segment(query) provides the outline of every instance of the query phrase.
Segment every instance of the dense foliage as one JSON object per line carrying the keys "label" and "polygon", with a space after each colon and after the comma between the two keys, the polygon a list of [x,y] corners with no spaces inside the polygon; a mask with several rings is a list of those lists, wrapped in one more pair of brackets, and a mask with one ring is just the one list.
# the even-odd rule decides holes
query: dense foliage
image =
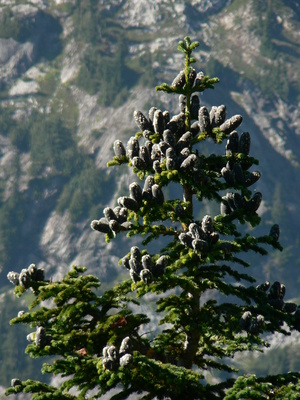
{"label": "dense foliage", "polygon": [[[105,236],[108,242],[124,232],[130,237],[135,236],[141,243],[132,246],[119,263],[128,271],[128,279],[99,295],[96,290],[101,284],[95,276],[85,274],[86,268],[75,267],[59,282],[44,280],[43,271],[33,264],[19,272],[10,272],[8,278],[16,286],[15,293],[21,297],[30,287],[35,295],[29,311],[22,312],[10,322],[29,324],[35,331],[28,335],[29,344],[26,351],[32,357],[54,356],[54,360],[43,365],[43,372],[66,377],[59,387],[32,380],[22,381],[15,377],[6,393],[31,392],[34,399],[54,399],[97,398],[113,389],[110,399],[125,399],[134,393],[144,399],[227,399],[296,399],[299,392],[300,374],[296,372],[258,378],[252,374],[235,378],[236,371],[228,362],[238,352],[261,350],[269,346],[263,334],[279,332],[288,336],[293,329],[300,330],[300,307],[284,300],[286,287],[280,282],[256,284],[255,278],[243,269],[252,267],[243,258],[243,253],[252,252],[259,256],[267,255],[266,246],[280,250],[278,224],[273,225],[270,231],[261,236],[254,236],[255,228],[262,222],[258,212],[263,195],[250,188],[261,178],[260,172],[251,169],[259,162],[250,154],[251,137],[248,132],[236,132],[243,120],[239,114],[227,119],[225,105],[213,106],[210,110],[200,104],[198,93],[214,87],[218,80],[195,70],[192,66],[195,60],[191,53],[199,46],[187,37],[177,45],[185,58],[184,68],[175,78],[171,85],[164,83],[155,89],[179,96],[179,114],[172,116],[166,111],[151,107],[148,118],[140,111],[133,112],[139,131],[129,139],[126,147],[119,139],[114,142],[115,155],[109,166],[128,164],[138,180],[130,184],[128,194],[118,198],[118,206],[103,208],[104,217],[91,222],[91,227]],[[149,317],[139,312],[139,304],[147,304],[155,297],[158,325],[154,331],[148,332]],[[195,216],[196,207],[206,201],[219,204],[219,212],[214,215]],[[231,378],[221,378],[217,384],[211,378],[215,370],[230,373]],[[211,142],[216,149],[214,153],[206,155],[202,151],[205,142]],[[175,187],[176,196],[165,197],[166,188]]]}

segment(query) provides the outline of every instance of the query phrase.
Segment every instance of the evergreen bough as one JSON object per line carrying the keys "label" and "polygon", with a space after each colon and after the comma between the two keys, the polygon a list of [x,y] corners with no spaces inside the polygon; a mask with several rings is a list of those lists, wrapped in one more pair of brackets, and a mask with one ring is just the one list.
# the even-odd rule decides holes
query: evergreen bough
{"label": "evergreen bough", "polygon": [[[129,237],[135,235],[142,238],[142,246],[133,246],[120,262],[128,271],[128,279],[99,295],[96,290],[101,284],[95,276],[84,274],[85,268],[75,266],[60,282],[45,281],[43,272],[32,265],[20,273],[12,272],[7,276],[16,287],[15,292],[18,297],[31,287],[35,297],[28,312],[21,312],[10,323],[28,323],[35,331],[28,335],[29,344],[25,351],[32,357],[55,356],[43,365],[43,372],[63,376],[64,380],[59,388],[33,380],[22,381],[17,378],[12,378],[12,387],[6,391],[6,395],[22,392],[32,393],[32,399],[69,399],[98,398],[112,389],[117,389],[110,399],[127,399],[132,393],[143,399],[199,399],[203,400],[224,399],[299,399],[300,376],[298,372],[257,378],[254,374],[234,378],[237,372],[228,361],[238,352],[262,350],[269,345],[263,334],[278,332],[288,336],[293,329],[300,330],[300,307],[293,303],[285,302],[285,286],[279,282],[266,282],[256,286],[253,276],[244,272],[250,265],[240,257],[242,253],[252,251],[262,255],[267,255],[266,244],[281,251],[279,241],[279,226],[275,224],[266,235],[255,237],[252,233],[261,220],[257,212],[262,200],[262,194],[249,189],[261,176],[260,172],[250,170],[258,161],[250,155],[250,135],[247,131],[239,134],[236,130],[243,120],[239,114],[226,119],[226,107],[222,105],[209,108],[200,105],[198,93],[213,87],[219,81],[194,70],[192,52],[200,44],[187,37],[177,47],[185,56],[184,69],[176,76],[171,84],[164,83],[155,89],[179,96],[179,113],[171,117],[169,112],[152,107],[147,117],[140,111],[135,111],[134,115],[139,131],[124,144],[118,139],[114,144],[115,155],[109,165],[128,164],[139,179],[129,186],[129,192],[118,200],[118,204],[114,209],[104,208],[104,218],[92,221],[91,227],[105,235],[107,242],[125,231]],[[160,321],[156,331],[145,334],[148,316],[135,312],[140,301],[146,304],[149,300],[149,292],[157,296],[156,305]],[[196,219],[195,206],[205,200],[216,201],[220,206],[220,212],[216,216],[206,215],[200,220]],[[225,149],[220,154],[203,155],[203,144],[207,141],[214,142],[216,147]],[[165,200],[164,187],[176,183],[178,198]],[[216,384],[209,376],[216,370],[231,373],[233,377],[221,379]],[[155,240],[156,254],[150,253],[146,245]],[[160,249],[162,235],[166,244]],[[247,226],[252,227],[251,234],[247,232]]]}

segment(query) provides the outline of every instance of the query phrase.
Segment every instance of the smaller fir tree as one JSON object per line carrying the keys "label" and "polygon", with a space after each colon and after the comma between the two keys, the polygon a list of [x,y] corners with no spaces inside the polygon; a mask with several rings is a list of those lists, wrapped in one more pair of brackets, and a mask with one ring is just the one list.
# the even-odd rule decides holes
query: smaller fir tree
{"label": "smaller fir tree", "polygon": [[[169,112],[152,107],[147,118],[141,111],[135,111],[134,115],[139,131],[129,139],[126,148],[119,139],[114,142],[115,155],[109,165],[128,164],[139,179],[130,184],[128,194],[118,198],[118,204],[115,208],[105,207],[103,218],[91,222],[92,229],[105,234],[107,242],[122,233],[141,238],[141,246],[132,246],[119,263],[128,270],[128,279],[99,295],[95,290],[101,285],[96,277],[84,274],[85,268],[75,267],[59,282],[44,281],[43,271],[32,265],[20,273],[12,272],[8,274],[9,280],[16,285],[15,293],[18,297],[31,287],[35,297],[28,312],[21,312],[11,323],[28,323],[35,331],[28,335],[29,344],[25,350],[32,357],[55,356],[51,362],[43,364],[43,371],[66,378],[58,388],[38,381],[14,379],[6,394],[30,392],[33,399],[70,399],[97,398],[115,388],[111,399],[127,399],[132,393],[143,399],[199,399],[203,400],[224,399],[299,399],[299,372],[257,378],[254,374],[235,378],[237,372],[228,362],[239,352],[262,350],[269,345],[263,335],[278,332],[288,336],[293,329],[300,330],[300,306],[284,300],[285,286],[279,282],[266,282],[256,286],[254,277],[242,270],[251,267],[242,257],[243,252],[251,252],[266,255],[266,244],[280,251],[278,224],[273,225],[269,233],[258,237],[246,231],[249,225],[252,233],[262,220],[257,213],[262,200],[262,194],[249,189],[261,178],[260,172],[250,170],[258,161],[250,155],[250,133],[236,131],[243,119],[239,114],[226,119],[226,106],[213,106],[210,110],[200,104],[198,93],[213,87],[219,81],[194,70],[192,52],[198,45],[187,37],[177,45],[185,60],[184,68],[170,85],[165,83],[155,89],[179,96],[179,113],[171,117]],[[139,302],[148,303],[150,293],[155,296],[159,323],[155,332],[145,334],[145,326],[149,321],[148,316],[132,311],[138,309]],[[221,207],[217,216],[203,215],[197,220],[196,207],[204,201],[217,202]],[[232,374],[232,378],[220,378],[219,383],[210,383],[213,371],[224,371]],[[176,183],[178,189],[174,198],[166,199],[164,193],[166,187]],[[206,141],[214,143],[216,154],[205,155],[203,149]]]}

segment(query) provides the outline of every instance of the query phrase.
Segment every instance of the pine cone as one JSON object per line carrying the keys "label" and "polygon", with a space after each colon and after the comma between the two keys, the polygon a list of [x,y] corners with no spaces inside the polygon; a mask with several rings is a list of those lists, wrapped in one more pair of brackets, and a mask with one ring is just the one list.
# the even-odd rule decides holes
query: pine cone
{"label": "pine cone", "polygon": [[252,315],[250,311],[245,311],[247,312],[244,312],[239,322],[242,329],[247,330],[249,329],[251,323],[252,317]]}
{"label": "pine cone", "polygon": [[139,155],[139,143],[137,138],[135,137],[131,137],[127,143],[127,153],[128,157],[132,160],[134,157],[138,157]]}
{"label": "pine cone", "polygon": [[280,229],[278,224],[275,224],[271,227],[269,235],[276,243],[279,239],[280,233]]}
{"label": "pine cone", "polygon": [[151,157],[147,147],[145,146],[141,146],[139,153],[139,156],[143,161],[147,167],[150,167],[151,165]]}
{"label": "pine cone", "polygon": [[[157,109],[156,107],[152,107],[149,109],[148,116],[149,114],[149,118],[151,125],[152,125],[154,120],[154,114]],[[151,129],[152,131],[152,126],[151,127],[150,131]]]}
{"label": "pine cone", "polygon": [[221,124],[219,128],[223,133],[228,134],[235,130],[241,123],[243,119],[241,115],[236,115],[227,120],[222,124]]}
{"label": "pine cone", "polygon": [[163,192],[160,186],[156,184],[155,183],[152,187],[152,194],[153,198],[158,204],[162,204],[164,201],[164,197]]}
{"label": "pine cone", "polygon": [[249,133],[247,132],[243,132],[240,137],[239,144],[239,152],[245,154],[245,155],[249,155],[251,143],[251,138]]}
{"label": "pine cone", "polygon": [[127,353],[128,354],[130,354],[132,350],[132,342],[130,337],[128,336],[122,340],[119,351],[120,358],[121,357]]}
{"label": "pine cone", "polygon": [[152,283],[153,279],[153,276],[150,270],[146,269],[142,269],[140,273],[140,277],[143,282],[144,283],[148,285]]}
{"label": "pine cone", "polygon": [[178,88],[182,88],[185,84],[186,82],[185,77],[185,72],[182,70],[176,77],[173,81],[171,85],[173,87]]}
{"label": "pine cone", "polygon": [[254,212],[256,212],[258,209],[261,203],[262,199],[262,195],[260,192],[256,192],[250,200],[245,203],[245,207],[247,211]]}
{"label": "pine cone", "polygon": [[244,181],[246,187],[248,187],[252,185],[257,182],[260,178],[261,177],[261,173],[259,171],[255,171],[246,175]]}
{"label": "pine cone", "polygon": [[134,119],[137,125],[141,131],[148,130],[146,129],[151,129],[151,124],[144,115],[141,111],[135,110],[133,115],[134,117]]}
{"label": "pine cone", "polygon": [[125,367],[129,365],[133,360],[133,356],[130,354],[126,354],[122,356],[119,361],[121,367]]}
{"label": "pine cone", "polygon": [[168,257],[164,255],[163,255],[159,257],[159,258],[156,262],[153,272],[156,276],[159,276],[163,274],[168,262]]}
{"label": "pine cone", "polygon": [[167,143],[168,143],[169,146],[174,147],[175,147],[176,141],[174,135],[171,131],[170,129],[166,129],[165,131],[164,129],[163,136],[163,140]]}
{"label": "pine cone", "polygon": [[16,286],[20,285],[19,284],[19,273],[12,271],[10,271],[7,275],[8,280]]}
{"label": "pine cone", "polygon": [[198,86],[201,85],[202,81],[204,77],[204,73],[201,71],[197,73],[194,83],[194,86]]}
{"label": "pine cone", "polygon": [[211,217],[212,216],[207,215],[203,217],[201,225],[202,229],[205,234],[211,234],[213,231],[213,221]]}
{"label": "pine cone", "polygon": [[26,289],[30,287],[31,278],[29,274],[27,269],[22,269],[20,274],[19,277],[19,284]]}
{"label": "pine cone", "polygon": [[150,255],[148,254],[147,254],[142,257],[142,263],[143,269],[146,269],[152,272],[153,271],[153,267],[154,267],[152,259]]}
{"label": "pine cone", "polygon": [[138,211],[140,207],[136,200],[133,199],[129,197],[125,196],[118,198],[118,204],[121,206],[133,211]]}
{"label": "pine cone", "polygon": [[198,95],[194,94],[191,98],[191,102],[190,109],[191,119],[198,119],[198,115],[200,107],[200,100]]}
{"label": "pine cone", "polygon": [[206,252],[207,252],[209,247],[207,241],[200,239],[194,239],[192,242],[192,247],[195,251]]}
{"label": "pine cone", "polygon": [[140,186],[137,182],[134,182],[129,185],[129,196],[133,199],[140,205],[142,204],[142,190]]}
{"label": "pine cone", "polygon": [[20,379],[14,378],[11,380],[11,387],[14,387],[22,385],[22,383]]}
{"label": "pine cone", "polygon": [[198,121],[200,129],[200,132],[210,132],[211,129],[210,124],[210,119],[208,109],[204,106],[202,106],[199,110],[198,117]]}
{"label": "pine cone", "polygon": [[187,96],[181,95],[179,97],[179,108],[180,112],[185,112],[187,102],[186,104],[186,102],[187,98],[185,97]]}
{"label": "pine cone", "polygon": [[123,144],[120,140],[115,140],[114,143],[113,147],[114,151],[116,157],[120,158],[126,156],[126,152],[125,148]]}
{"label": "pine cone", "polygon": [[91,223],[91,228],[94,230],[104,233],[109,233],[110,231],[109,223],[108,222],[106,218],[102,218],[99,220],[93,220]]}
{"label": "pine cone", "polygon": [[224,123],[226,118],[226,106],[224,105],[219,105],[214,115],[214,123],[217,127]]}
{"label": "pine cone", "polygon": [[104,208],[103,212],[104,216],[108,222],[112,220],[118,220],[117,216],[116,215],[112,209],[109,207],[105,207],[107,208]]}
{"label": "pine cone", "polygon": [[153,125],[155,133],[160,135],[161,136],[162,136],[164,129],[165,126],[163,114],[161,110],[156,110],[154,114],[153,121]]}
{"label": "pine cone", "polygon": [[226,156],[229,156],[233,153],[237,153],[239,148],[239,136],[237,132],[238,131],[235,131],[231,132],[227,141],[226,148]]}

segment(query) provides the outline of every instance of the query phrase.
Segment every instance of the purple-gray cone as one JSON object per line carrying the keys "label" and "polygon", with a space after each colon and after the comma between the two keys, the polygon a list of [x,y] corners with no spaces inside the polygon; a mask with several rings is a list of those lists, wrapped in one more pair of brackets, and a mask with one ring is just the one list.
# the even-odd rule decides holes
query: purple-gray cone
{"label": "purple-gray cone", "polygon": [[134,182],[129,185],[129,193],[130,197],[136,201],[138,202],[136,203],[142,204],[142,190],[140,186],[137,182]]}
{"label": "purple-gray cone", "polygon": [[239,322],[242,329],[247,330],[250,326],[252,318],[252,315],[250,311],[245,311],[247,312],[244,312]]}
{"label": "purple-gray cone", "polygon": [[219,128],[223,133],[228,134],[235,130],[242,122],[243,119],[241,115],[234,115],[234,116],[227,120],[222,124],[221,124]]}
{"label": "purple-gray cone", "polygon": [[207,215],[203,217],[201,225],[203,232],[207,234],[211,234],[213,231],[213,221],[211,217],[212,216]]}
{"label": "purple-gray cone", "polygon": [[151,256],[149,254],[145,254],[147,255],[142,256],[142,265],[144,269],[147,269],[151,271],[152,273],[153,269],[153,262]]}
{"label": "purple-gray cone", "polygon": [[224,166],[221,170],[221,174],[225,180],[228,185],[233,186],[234,186],[236,182],[235,181],[235,177],[234,173],[225,167]]}
{"label": "purple-gray cone", "polygon": [[240,137],[239,144],[239,152],[245,154],[245,155],[249,155],[251,143],[251,138],[249,132],[243,132]]}
{"label": "purple-gray cone", "polygon": [[152,175],[148,175],[146,179],[145,178],[144,188],[143,186],[143,191],[146,191],[151,190],[151,189],[154,184],[154,177]]}
{"label": "purple-gray cone", "polygon": [[164,111],[163,114],[165,127],[167,125],[170,120],[170,115],[169,111]]}
{"label": "purple-gray cone", "polygon": [[208,244],[205,240],[199,239],[194,239],[192,242],[192,247],[195,251],[206,252],[208,249]]}
{"label": "purple-gray cone", "polygon": [[139,274],[137,274],[134,270],[130,269],[129,273],[131,278],[134,283],[136,283],[140,281],[141,280]]}
{"label": "purple-gray cone", "polygon": [[188,234],[183,232],[183,233],[180,234],[178,238],[179,240],[183,245],[187,247],[192,248],[192,244],[193,240],[194,240],[192,236]]}
{"label": "purple-gray cone", "polygon": [[246,201],[245,207],[248,211],[252,212],[256,212],[258,209],[261,203],[262,199],[262,195],[260,192],[256,192],[251,199],[247,202]]}
{"label": "purple-gray cone", "polygon": [[172,130],[167,129],[165,131],[164,129],[163,136],[163,140],[167,143],[170,145],[168,146],[175,147],[176,141],[174,135],[171,131]]}
{"label": "purple-gray cone", "polygon": [[126,156],[126,152],[125,148],[123,144],[120,140],[115,140],[114,143],[113,147],[114,151],[116,157],[120,158]]}
{"label": "purple-gray cone", "polygon": [[163,192],[161,188],[158,184],[154,184],[152,187],[152,194],[153,198],[158,204],[162,204],[164,201],[164,197]]}
{"label": "purple-gray cone", "polygon": [[109,208],[111,207],[107,207],[105,208],[104,208],[103,212],[104,216],[108,222],[112,220],[116,220],[118,219],[116,215],[113,210],[113,209]]}
{"label": "purple-gray cone", "polygon": [[206,236],[201,227],[196,223],[190,223],[189,227],[189,231],[194,239],[205,239]]}
{"label": "purple-gray cone", "polygon": [[124,256],[122,259],[122,264],[125,268],[129,270],[130,268],[130,263],[129,265],[130,257],[128,256]]}
{"label": "purple-gray cone", "polygon": [[132,260],[133,259],[135,259],[139,261],[141,260],[141,254],[140,250],[138,246],[132,246],[130,250]]}
{"label": "purple-gray cone", "polygon": [[118,206],[113,209],[113,210],[117,218],[117,221],[121,224],[127,221],[128,211],[128,209],[120,206]]}
{"label": "purple-gray cone", "polygon": [[179,97],[179,108],[180,112],[185,112],[186,106],[187,102],[186,104],[187,97],[181,94]]}
{"label": "purple-gray cone", "polygon": [[234,163],[233,167],[233,171],[237,184],[243,184],[245,180],[244,175],[244,173],[241,165],[238,161],[237,163]]}
{"label": "purple-gray cone", "polygon": [[223,196],[220,205],[220,213],[224,215],[229,215],[232,211],[228,203],[227,198],[226,196]]}
{"label": "purple-gray cone", "polygon": [[272,239],[277,242],[279,240],[280,232],[280,228],[278,224],[274,224],[271,228],[270,230],[269,237],[270,235]]}
{"label": "purple-gray cone", "polygon": [[239,136],[237,131],[232,131],[234,132],[231,132],[227,141],[226,148],[226,155],[228,155],[232,153],[237,153],[239,148]]}
{"label": "purple-gray cone", "polygon": [[226,118],[226,107],[225,105],[221,105],[219,106],[218,106],[214,116],[214,122],[215,126],[219,126],[224,123],[224,122]]}
{"label": "purple-gray cone", "polygon": [[130,354],[124,354],[120,359],[120,365],[121,367],[125,367],[129,365],[132,361],[133,360],[133,356]]}
{"label": "purple-gray cone", "polygon": [[16,286],[20,285],[19,284],[19,273],[12,271],[10,271],[7,275],[8,280]]}
{"label": "purple-gray cone", "polygon": [[130,337],[128,336],[122,340],[119,351],[119,355],[121,356],[127,353],[131,353],[132,349],[132,342]]}
{"label": "purple-gray cone", "polygon": [[144,284],[145,283],[147,285],[151,284],[153,280],[153,276],[150,270],[146,269],[142,269],[140,272],[140,277]]}
{"label": "purple-gray cone", "polygon": [[145,129],[150,129],[151,125],[150,123],[145,116],[141,111],[135,110],[133,115],[134,117],[134,119],[137,125],[140,129],[142,131],[147,130]]}
{"label": "purple-gray cone", "polygon": [[171,130],[172,133],[175,134],[181,133],[181,131],[184,131],[185,127],[185,113],[180,113],[180,114],[173,116],[169,123],[168,123],[166,128]]}
{"label": "purple-gray cone", "polygon": [[107,218],[102,218],[99,220],[93,220],[91,223],[91,228],[94,230],[104,233],[109,233],[110,231],[109,225],[107,220],[105,219]]}
{"label": "purple-gray cone", "polygon": [[210,123],[211,128],[214,128],[216,126],[215,121],[215,113],[216,113],[218,108],[216,107],[218,106],[212,106],[212,107],[209,113]]}
{"label": "purple-gray cone", "polygon": [[175,160],[169,157],[167,157],[166,160],[166,166],[167,170],[175,170],[176,168],[176,164]]}
{"label": "purple-gray cone", "polygon": [[196,154],[191,154],[181,163],[180,168],[184,170],[188,169],[192,169],[193,168],[197,165],[198,161]]}
{"label": "purple-gray cone", "polygon": [[163,134],[165,123],[164,124],[164,119],[162,111],[158,109],[158,110],[155,111],[153,119],[153,125],[155,133],[161,135]]}
{"label": "purple-gray cone", "polygon": [[173,81],[171,85],[173,87],[177,88],[181,88],[185,85],[186,81],[185,77],[185,73],[182,69]]}
{"label": "purple-gray cone", "polygon": [[138,211],[140,207],[137,201],[129,197],[125,196],[118,198],[118,204],[122,206],[123,207],[127,208],[130,210],[134,211]]}
{"label": "purple-gray cone", "polygon": [[19,277],[19,283],[21,286],[25,288],[29,288],[31,280],[31,278],[29,274],[27,269],[22,269],[20,274]]}
{"label": "purple-gray cone", "polygon": [[200,132],[209,132],[210,130],[210,119],[208,109],[204,106],[202,106],[199,110],[198,116],[198,120],[200,129]]}
{"label": "purple-gray cone", "polygon": [[198,95],[194,94],[191,98],[191,102],[190,109],[191,119],[198,119],[198,115],[200,107],[200,100]]}
{"label": "purple-gray cone", "polygon": [[145,146],[141,146],[139,153],[139,157],[141,158],[146,165],[147,167],[151,166],[151,157],[147,147]]}
{"label": "purple-gray cone", "polygon": [[194,86],[201,85],[202,81],[204,77],[204,73],[201,71],[197,73],[194,83]]}
{"label": "purple-gray cone", "polygon": [[135,157],[139,156],[139,143],[137,138],[136,137],[132,137],[128,140],[127,145],[127,154],[130,159],[132,159]]}
{"label": "purple-gray cone", "polygon": [[145,170],[146,168],[146,163],[138,156],[134,156],[136,157],[133,157],[131,161],[132,161],[132,166],[140,170]]}
{"label": "purple-gray cone", "polygon": [[153,170],[157,173],[161,173],[162,169],[160,165],[161,164],[159,160],[155,160],[153,163]]}
{"label": "purple-gray cone", "polygon": [[35,337],[35,343],[37,347],[43,347],[45,346],[47,342],[46,333],[44,327],[40,326],[41,327],[37,327]]}
{"label": "purple-gray cone", "polygon": [[21,385],[22,385],[22,383],[20,379],[14,378],[11,380],[11,386],[14,387]]}
{"label": "purple-gray cone", "polygon": [[162,255],[156,262],[153,272],[156,276],[159,276],[163,274],[168,262],[168,257],[164,255]]}
{"label": "purple-gray cone", "polygon": [[257,182],[260,178],[261,177],[261,173],[258,171],[253,171],[245,176],[245,178],[244,182],[246,187],[248,187],[252,185]]}

